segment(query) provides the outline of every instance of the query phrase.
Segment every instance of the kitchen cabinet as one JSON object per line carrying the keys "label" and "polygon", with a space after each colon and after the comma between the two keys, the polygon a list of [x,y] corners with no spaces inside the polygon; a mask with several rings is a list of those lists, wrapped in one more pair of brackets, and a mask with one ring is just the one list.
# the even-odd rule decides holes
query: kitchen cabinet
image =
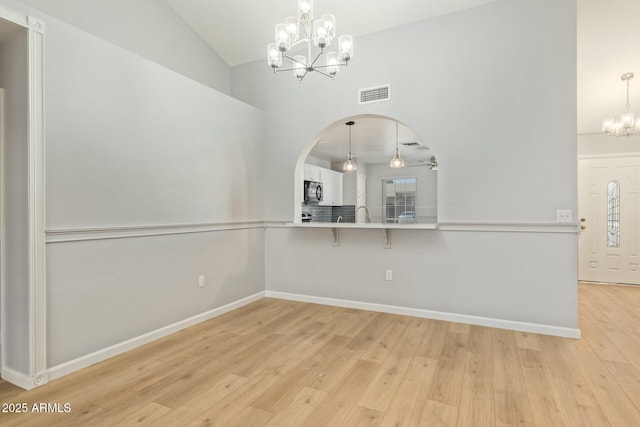
{"label": "kitchen cabinet", "polygon": [[322,182],[321,179],[321,169],[324,169],[322,168],[314,165],[306,164],[304,166],[304,180],[307,181]]}
{"label": "kitchen cabinet", "polygon": [[322,206],[343,206],[343,173],[317,166],[308,164],[304,164],[304,180],[319,182],[323,184],[323,201],[318,204]]}
{"label": "kitchen cabinet", "polygon": [[343,173],[327,169],[321,168],[321,181],[323,185],[323,201],[319,203],[322,206],[343,206]]}

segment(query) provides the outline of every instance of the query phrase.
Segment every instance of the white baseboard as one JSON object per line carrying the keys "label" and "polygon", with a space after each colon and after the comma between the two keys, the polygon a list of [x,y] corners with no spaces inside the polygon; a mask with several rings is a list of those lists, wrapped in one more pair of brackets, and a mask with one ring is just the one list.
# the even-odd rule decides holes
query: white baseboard
{"label": "white baseboard", "polygon": [[186,328],[213,318],[263,298],[266,294],[262,291],[239,300],[197,315],[150,332],[81,357],[48,369],[48,375],[50,381],[115,356],[166,336]]}
{"label": "white baseboard", "polygon": [[26,390],[30,390],[38,386],[43,385],[47,383],[47,377],[46,373],[38,376],[37,378],[33,378],[23,373],[10,368],[3,366],[2,369],[2,379],[8,382]]}
{"label": "white baseboard", "polygon": [[511,330],[579,339],[582,333],[577,329],[541,324],[522,322],[445,312],[372,303],[296,294],[267,290],[264,295],[267,297],[326,305],[373,311],[455,322]]}

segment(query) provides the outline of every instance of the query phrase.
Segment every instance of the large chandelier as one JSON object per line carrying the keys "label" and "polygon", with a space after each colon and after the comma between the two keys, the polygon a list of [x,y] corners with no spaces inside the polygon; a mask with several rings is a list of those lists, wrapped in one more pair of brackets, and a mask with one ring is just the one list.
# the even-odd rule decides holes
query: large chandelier
{"label": "large chandelier", "polygon": [[622,75],[620,79],[626,82],[626,112],[622,114],[619,121],[612,118],[604,119],[602,125],[602,131],[606,133],[609,136],[628,136],[636,134],[640,134],[640,118],[636,119],[635,118],[633,113],[629,111],[630,107],[629,94],[629,82],[635,75],[630,72]]}
{"label": "large chandelier", "polygon": [[[293,71],[296,78],[301,82],[309,72],[315,71],[325,76],[332,78],[337,74],[341,66],[347,66],[353,55],[353,38],[349,35],[343,35],[338,38],[338,52],[327,52],[325,64],[317,64],[326,47],[330,46],[335,37],[335,15],[325,14],[320,18],[313,21],[313,0],[298,0],[298,17],[286,17],[285,23],[280,23],[275,26],[275,42],[267,45],[267,59],[274,72]],[[292,57],[286,53],[302,43],[307,43],[307,55],[299,54]],[[285,57],[291,63],[285,68],[281,68]],[[312,57],[312,44],[320,50]]]}

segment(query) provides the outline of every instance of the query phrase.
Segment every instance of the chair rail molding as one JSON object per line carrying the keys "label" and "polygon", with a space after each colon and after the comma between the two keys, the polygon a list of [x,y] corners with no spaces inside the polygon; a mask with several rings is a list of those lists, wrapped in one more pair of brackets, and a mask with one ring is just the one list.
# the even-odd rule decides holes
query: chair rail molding
{"label": "chair rail molding", "polygon": [[210,223],[147,225],[96,227],[74,228],[54,228],[45,230],[46,240],[46,244],[94,240],[129,238],[198,233],[238,230],[261,228],[265,228],[265,220],[247,220],[245,221],[229,221]]}

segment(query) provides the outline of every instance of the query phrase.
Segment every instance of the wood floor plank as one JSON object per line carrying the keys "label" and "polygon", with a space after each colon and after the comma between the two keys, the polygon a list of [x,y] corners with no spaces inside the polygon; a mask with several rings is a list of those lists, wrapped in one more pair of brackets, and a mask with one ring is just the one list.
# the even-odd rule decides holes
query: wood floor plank
{"label": "wood floor plank", "polygon": [[185,404],[201,393],[211,388],[211,384],[213,384],[225,377],[227,366],[216,360],[204,364],[199,368],[197,368],[192,372],[185,373],[182,377],[176,380],[165,388],[160,396],[154,399],[154,402],[168,408],[175,409]]}
{"label": "wood floor plank", "polygon": [[415,426],[419,425],[425,403],[432,379],[435,372],[438,360],[419,356],[415,356],[412,360],[405,376],[399,386],[383,417],[381,425],[386,427],[409,426]]}
{"label": "wood floor plank", "polygon": [[310,387],[327,392],[331,392],[337,385],[353,368],[359,359],[362,350],[357,348],[355,349],[349,347],[351,340],[347,346],[338,350],[331,358],[326,360],[318,369],[315,375],[309,378],[305,384]]}
{"label": "wood floor plank", "polygon": [[432,382],[427,396],[429,400],[438,402],[457,407],[459,404],[461,394],[465,363],[467,353],[466,348],[466,343],[469,336],[456,333],[448,333],[445,339]]}
{"label": "wood floor plank", "polygon": [[510,390],[495,389],[494,397],[496,412],[496,425],[505,427],[518,426],[525,426],[530,427],[534,426],[533,422],[533,418],[528,398],[526,394]]}
{"label": "wood floor plank", "polygon": [[612,426],[602,409],[595,398],[588,385],[573,382],[560,378],[555,377],[554,382],[558,391],[559,389],[559,400],[560,404],[567,414],[570,420],[570,425],[576,426],[595,427],[607,427]]}
{"label": "wood floor plank", "polygon": [[462,426],[491,426],[495,425],[494,391],[493,388],[493,369],[491,356],[486,354],[469,351],[466,356],[464,373],[459,407],[458,424]]}
{"label": "wood floor plank", "polygon": [[208,406],[200,413],[196,419],[184,425],[191,427],[200,426],[221,426],[226,425],[242,413],[250,404],[254,400],[266,389],[272,385],[279,379],[281,374],[286,371],[286,365],[279,367],[269,371],[264,372],[241,385],[236,389],[214,404]]}
{"label": "wood floor plank", "polygon": [[540,336],[543,346],[542,357],[542,366],[548,369],[553,378],[559,394],[559,399],[563,408],[569,416],[572,425],[581,426],[610,426],[609,421],[595,398],[575,359],[574,350],[576,340],[568,340],[556,337]]}
{"label": "wood floor plank", "polygon": [[359,334],[369,323],[376,314],[375,312],[359,310],[355,311],[349,312],[345,312],[343,319],[335,319],[331,323],[333,327],[332,331],[337,335],[352,337],[352,338]]}
{"label": "wood floor plank", "polygon": [[469,351],[482,354],[489,356],[493,356],[493,350],[492,329],[487,327],[471,325],[469,331],[469,336],[467,345]]}
{"label": "wood floor plank", "polygon": [[582,340],[576,344],[576,349],[575,353],[576,361],[600,406],[613,426],[632,426],[640,420],[640,411],[633,405],[625,405],[620,403],[628,400],[626,394],[610,372],[606,368],[591,347],[588,341]]}
{"label": "wood floor plank", "polygon": [[520,349],[520,347],[517,351],[517,355],[519,356],[521,364],[523,368],[540,368],[545,367],[543,352],[541,351],[525,349]]}
{"label": "wood floor plank", "polygon": [[494,356],[493,361],[494,383],[494,388],[509,391],[513,391],[519,393],[526,393],[526,387],[523,376],[521,362],[518,352],[518,348],[514,331],[501,330],[497,329],[493,331],[494,341]]}
{"label": "wood floor plank", "polygon": [[275,346],[271,346],[266,353],[261,351],[253,354],[242,363],[238,363],[238,359],[233,361],[233,371],[239,375],[248,377],[252,377],[266,369],[271,369],[279,365],[288,360],[292,360],[292,364],[308,356],[308,354],[313,353],[324,344],[331,339],[331,335],[326,332],[326,325],[320,323],[301,324],[300,330],[295,333],[285,337]]}
{"label": "wood floor plank", "polygon": [[389,405],[414,356],[416,349],[423,338],[427,323],[419,319],[413,319],[409,324],[388,357],[383,361],[378,371],[364,392],[359,402],[359,405],[381,412],[385,412]]}
{"label": "wood floor plank", "polygon": [[207,411],[209,407],[214,405],[232,393],[248,381],[249,379],[230,374],[215,384],[208,390],[194,397],[183,405],[167,414],[157,421],[156,425],[163,427],[170,427],[180,425],[185,425],[199,418]]}
{"label": "wood floor plank", "polygon": [[341,425],[355,405],[360,395],[370,381],[373,375],[379,368],[378,364],[370,361],[360,360],[355,365],[344,380],[335,389],[309,416],[302,425],[307,426],[316,426],[320,427]]}
{"label": "wood floor plank", "polygon": [[420,346],[416,352],[417,356],[435,359],[439,359],[448,331],[448,322],[437,320],[430,320],[428,327],[428,331]]}
{"label": "wood floor plank", "polygon": [[171,409],[162,405],[152,402],[145,405],[139,409],[133,412],[123,420],[116,425],[122,426],[154,426],[161,417],[171,412]]}
{"label": "wood floor plank", "polygon": [[335,336],[330,339],[320,348],[311,355],[296,365],[290,372],[283,376],[272,386],[267,389],[250,404],[253,406],[274,413],[280,411],[290,403],[307,382],[316,377],[322,370],[325,363],[333,361],[333,357],[339,349],[345,347],[349,340],[347,337]]}
{"label": "wood floor plank", "polygon": [[454,425],[461,426],[550,426],[639,427],[640,411],[640,287],[579,284],[580,323],[584,338],[577,340],[351,309],[265,298],[26,392],[0,380],[0,402],[51,403],[71,403],[71,413],[0,413],[1,426],[104,426],[145,424],[157,426],[276,425],[376,425],[389,426]]}
{"label": "wood floor plank", "polygon": [[455,427],[457,424],[458,407],[449,405],[439,402],[428,400],[425,405],[418,425],[422,426],[445,427]]}
{"label": "wood floor plank", "polygon": [[588,341],[592,349],[597,355],[600,360],[605,361],[620,362],[625,363],[629,361],[624,354],[624,349],[620,350],[603,332],[598,324],[590,319],[586,319],[581,322],[581,329],[585,335],[584,339]]}
{"label": "wood floor plank", "polygon": [[279,411],[266,425],[269,427],[277,427],[296,426],[301,425],[326,397],[327,393],[308,387],[303,387],[297,394],[288,406]]}
{"label": "wood floor plank", "polygon": [[345,420],[341,425],[345,427],[365,427],[369,426],[374,427],[380,425],[383,415],[383,413],[372,409],[356,405],[351,411]]}
{"label": "wood floor plank", "polygon": [[372,342],[364,352],[361,357],[361,359],[377,363],[380,363],[386,359],[394,347],[409,325],[409,318],[400,317],[398,318],[394,318],[389,324]]}
{"label": "wood floor plank", "polygon": [[541,349],[541,345],[539,341],[539,335],[537,334],[530,333],[518,331],[514,333],[517,347],[520,349],[524,349],[540,351]]}
{"label": "wood floor plank", "polygon": [[264,410],[256,408],[249,406],[235,418],[225,426],[232,427],[262,426],[264,426],[272,417],[273,419],[273,414]]}
{"label": "wood floor plank", "polygon": [[636,409],[640,409],[640,370],[636,369],[632,364],[619,362],[603,361],[603,363],[607,369],[613,376],[625,392],[630,400],[635,405]]}
{"label": "wood floor plank", "polygon": [[528,392],[527,393],[534,425],[552,427],[560,425],[570,425],[570,419],[565,409],[563,408],[559,394],[552,376],[547,368],[541,367],[523,367],[523,372]]}
{"label": "wood floor plank", "polygon": [[353,350],[361,350],[363,351],[369,347],[380,335],[391,322],[394,318],[394,316],[386,313],[376,313],[361,330],[351,341],[347,347]]}

